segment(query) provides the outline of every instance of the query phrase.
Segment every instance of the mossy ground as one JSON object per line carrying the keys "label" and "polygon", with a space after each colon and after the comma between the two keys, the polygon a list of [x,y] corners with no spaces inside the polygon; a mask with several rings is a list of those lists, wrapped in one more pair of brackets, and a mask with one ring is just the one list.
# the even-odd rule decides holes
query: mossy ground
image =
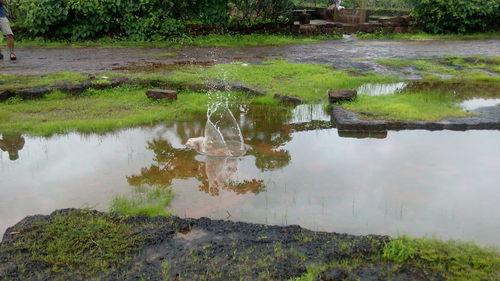
{"label": "mossy ground", "polygon": [[[51,276],[52,280],[62,280],[62,276],[74,276],[93,277],[105,274],[108,270],[115,269],[130,261],[134,253],[141,248],[150,236],[139,233],[141,229],[148,226],[132,223],[128,223],[125,217],[98,213],[90,210],[81,210],[77,212],[57,212],[49,218],[36,218],[28,224],[15,228],[14,239],[8,243],[1,243],[0,250],[3,254],[3,258],[8,258],[3,262],[13,263],[20,272],[38,270],[40,276]],[[6,279],[1,280],[9,280],[6,274]]]}

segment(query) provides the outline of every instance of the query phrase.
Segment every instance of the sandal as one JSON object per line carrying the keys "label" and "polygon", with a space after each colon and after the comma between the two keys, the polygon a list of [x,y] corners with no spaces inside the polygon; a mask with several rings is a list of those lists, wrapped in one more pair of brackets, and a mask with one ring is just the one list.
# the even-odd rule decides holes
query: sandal
{"label": "sandal", "polygon": [[17,60],[17,58],[15,54],[13,53],[11,53],[10,56],[10,60]]}

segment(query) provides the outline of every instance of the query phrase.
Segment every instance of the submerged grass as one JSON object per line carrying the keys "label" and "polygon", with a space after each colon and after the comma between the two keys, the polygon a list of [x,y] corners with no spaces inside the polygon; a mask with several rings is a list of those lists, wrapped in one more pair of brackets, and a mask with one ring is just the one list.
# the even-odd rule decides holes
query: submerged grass
{"label": "submerged grass", "polygon": [[128,215],[135,215],[144,214],[150,216],[161,216],[159,215],[167,216],[171,214],[168,210],[170,203],[174,196],[173,192],[169,188],[161,187],[157,187],[152,189],[147,187],[136,187],[132,196],[116,196],[112,201],[110,207],[110,211],[115,212],[119,212]]}
{"label": "submerged grass", "polygon": [[408,121],[418,120],[429,121],[437,121],[449,117],[461,117],[472,116],[473,114],[464,111],[457,105],[454,97],[450,95],[437,92],[421,92],[417,93],[402,93],[390,95],[378,96],[373,96],[359,95],[355,101],[342,104],[343,108],[359,113],[360,118]]}

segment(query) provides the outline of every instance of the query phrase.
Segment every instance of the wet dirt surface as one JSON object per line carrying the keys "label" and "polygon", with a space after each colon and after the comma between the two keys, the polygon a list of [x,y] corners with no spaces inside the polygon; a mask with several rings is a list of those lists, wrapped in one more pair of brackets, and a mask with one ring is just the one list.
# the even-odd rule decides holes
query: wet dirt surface
{"label": "wet dirt surface", "polygon": [[96,73],[115,71],[124,71],[136,68],[143,71],[171,71],[170,65],[188,64],[196,61],[212,63],[224,63],[234,61],[243,61],[253,63],[258,63],[266,59],[282,58],[305,63],[312,63],[331,64],[334,68],[343,69],[353,68],[365,71],[373,71],[383,74],[395,74],[394,70],[370,61],[379,58],[398,58],[413,59],[447,55],[464,55],[497,56],[500,52],[500,40],[496,39],[486,40],[469,40],[465,41],[455,40],[370,40],[345,39],[324,41],[315,44],[299,45],[290,45],[278,47],[211,48],[186,48],[179,50],[168,48],[121,48],[113,49],[91,48],[71,49],[17,48],[18,61],[13,62],[5,60],[0,62],[0,73],[19,74],[39,74],[61,72]]}
{"label": "wet dirt surface", "polygon": [[[25,241],[23,236],[30,232],[44,231],[33,226],[42,221],[51,221],[57,216],[81,216],[80,210],[59,210],[48,216],[36,216],[27,218],[15,226],[10,228],[0,244],[0,278],[11,281],[46,280],[193,280],[288,280],[306,273],[306,265],[313,264],[340,263],[332,268],[343,272],[343,280],[443,280],[440,276],[429,270],[424,270],[412,265],[401,266],[385,261],[370,260],[370,256],[381,256],[382,248],[389,237],[381,236],[358,236],[334,233],[314,232],[295,226],[271,226],[225,221],[211,220],[206,218],[194,219],[186,219],[161,217],[131,216],[120,224],[134,225],[136,235],[147,235],[148,239],[131,255],[131,260],[116,267],[111,267],[105,272],[98,272],[88,276],[81,274],[77,263],[74,268],[62,265],[54,272],[49,271],[52,265],[32,257],[30,252],[16,250],[15,243],[19,241],[27,244],[35,241]],[[358,263],[349,269],[343,268],[353,261]],[[93,212],[92,217],[104,216],[102,213]],[[325,278],[320,280],[338,280]],[[326,276],[328,272],[320,274]]]}

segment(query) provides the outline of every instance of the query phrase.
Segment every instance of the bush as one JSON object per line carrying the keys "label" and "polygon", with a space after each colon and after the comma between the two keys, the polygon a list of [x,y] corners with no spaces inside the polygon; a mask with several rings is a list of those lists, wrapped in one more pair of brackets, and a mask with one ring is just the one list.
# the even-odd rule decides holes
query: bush
{"label": "bush", "polygon": [[[195,23],[226,27],[239,21],[249,24],[257,22],[270,22],[287,21],[293,10],[293,3],[289,0],[235,0],[233,4],[226,0],[9,0],[9,8],[13,19],[21,26],[27,28],[32,36],[53,39],[65,39],[76,40],[89,39],[112,35],[139,41],[154,39],[160,39],[183,34],[187,23]],[[236,13],[231,21],[231,5]]]}
{"label": "bush", "polygon": [[426,32],[434,33],[455,32],[462,33],[493,30],[499,28],[500,8],[500,0],[422,0],[416,2],[412,15],[416,24],[420,25]]}

